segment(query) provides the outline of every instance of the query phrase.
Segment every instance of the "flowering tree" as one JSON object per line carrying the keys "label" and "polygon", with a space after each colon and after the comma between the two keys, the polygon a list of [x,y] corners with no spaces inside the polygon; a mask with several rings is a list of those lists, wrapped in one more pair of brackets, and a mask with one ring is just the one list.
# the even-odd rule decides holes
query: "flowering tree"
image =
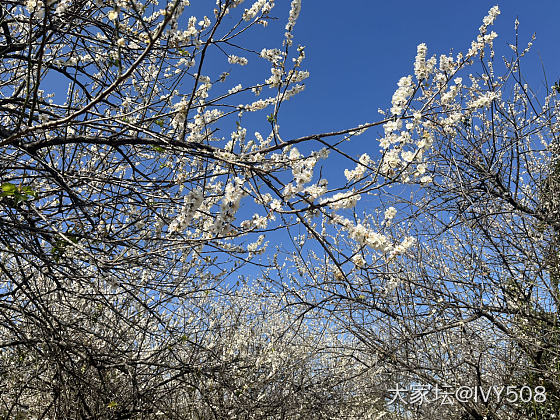
{"label": "flowering tree", "polygon": [[[340,328],[357,338],[356,354],[370,354],[370,364],[364,364],[364,371],[375,370],[390,383],[426,391],[424,402],[406,403],[392,397],[385,413],[393,418],[467,418],[472,419],[549,418],[558,412],[559,395],[558,370],[558,185],[558,84],[541,94],[530,89],[522,75],[522,59],[532,45],[520,46],[516,35],[512,59],[496,60],[492,41],[498,36],[488,29],[500,11],[494,6],[485,19],[468,52],[429,58],[426,45],[419,45],[413,75],[401,79],[389,113],[394,119],[384,124],[384,135],[379,141],[384,154],[380,174],[400,181],[380,190],[385,207],[376,214],[352,215],[363,223],[348,230],[349,236],[334,232],[331,237],[346,264],[339,273],[334,266],[321,271],[312,268],[329,262],[301,254],[294,256],[304,285],[315,293],[300,293],[301,285],[289,290],[292,301],[323,310]],[[385,238],[406,237],[402,243],[383,253],[372,252],[371,233],[361,233],[373,228]],[[442,404],[434,389],[454,393],[461,389],[482,391],[489,397],[469,397]],[[391,171],[395,157],[409,163]],[[340,226],[351,227],[353,222],[340,220]],[[388,239],[381,239],[380,244],[391,243]]]}
{"label": "flowering tree", "polygon": [[[327,338],[336,344],[338,336],[284,308],[283,312],[255,285],[235,285],[234,277],[250,264],[273,268],[278,261],[271,251],[269,264],[261,257],[267,245],[265,234],[297,225],[315,239],[331,264],[341,272],[341,262],[315,228],[318,215],[351,232],[353,239],[388,250],[388,239],[338,216],[340,211],[355,206],[360,197],[394,181],[380,174],[396,175],[405,162],[395,155],[380,168],[365,154],[359,161],[344,153],[340,145],[365,129],[388,120],[329,133],[305,133],[299,138],[283,139],[279,127],[281,104],[303,90],[305,48],[294,46],[292,33],[301,8],[298,0],[290,2],[283,43],[277,47],[243,43],[247,34],[267,29],[275,2],[259,0],[242,9],[240,0],[219,0],[208,10],[194,10],[187,0],[173,0],[161,5],[154,1],[4,1],[0,7],[1,46],[0,169],[1,314],[0,331],[0,414],[7,418],[124,418],[154,416],[205,418],[313,416],[326,416],[344,409],[359,415],[379,402],[375,395],[365,395],[359,401],[373,401],[363,407],[356,403],[361,388],[347,380],[350,365],[339,365],[320,342]],[[334,152],[354,167],[344,180],[327,180],[314,167]],[[410,93],[410,80],[404,80],[393,105],[403,109]],[[251,63],[266,62],[271,74],[251,80]],[[247,134],[248,123],[260,126],[260,132]]]}
{"label": "flowering tree", "polygon": [[[557,107],[555,90],[540,105],[519,74],[520,51],[499,78],[495,73],[492,44],[497,34],[488,30],[499,11],[493,7],[467,53],[428,58],[426,45],[419,45],[413,75],[400,78],[389,108],[379,120],[330,133],[304,133],[298,138],[284,138],[280,129],[282,104],[303,90],[305,49],[294,44],[293,33],[302,2],[290,2],[281,46],[259,45],[259,31],[274,30],[274,0],[258,0],[241,7],[242,0],[219,0],[207,10],[200,10],[186,1],[38,1],[8,1],[0,5],[1,46],[0,127],[0,308],[0,416],[10,418],[359,418],[407,415],[411,410],[386,402],[395,383],[501,384],[519,377],[557,393],[556,377],[539,378],[557,364],[556,193],[557,168],[553,160]],[[534,406],[513,407],[499,401],[483,407],[469,402],[445,408],[445,415],[498,416],[516,409],[520,417]],[[380,156],[351,156],[345,149],[348,140],[375,126],[381,127]],[[325,173],[331,163],[345,168],[339,178]],[[442,412],[421,408],[415,415],[441,417]],[[478,62],[481,76],[461,75]],[[265,63],[270,70],[264,77],[252,71]],[[270,247],[278,239],[291,247]]]}

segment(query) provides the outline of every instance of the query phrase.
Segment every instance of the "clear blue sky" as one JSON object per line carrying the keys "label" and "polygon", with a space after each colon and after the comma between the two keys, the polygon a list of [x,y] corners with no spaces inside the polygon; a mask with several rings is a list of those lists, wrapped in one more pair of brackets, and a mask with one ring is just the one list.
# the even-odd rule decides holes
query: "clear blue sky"
{"label": "clear blue sky", "polygon": [[[541,63],[544,64],[550,84],[560,77],[560,0],[537,1],[517,0],[499,2],[486,0],[463,2],[447,0],[412,1],[408,0],[394,1],[348,0],[344,2],[309,0],[302,0],[302,11],[295,30],[295,43],[306,45],[307,61],[304,67],[312,73],[306,83],[306,91],[287,103],[281,119],[282,133],[299,134],[345,128],[354,124],[378,119],[378,107],[387,108],[399,78],[404,75],[413,73],[413,64],[417,45],[423,41],[428,45],[428,55],[466,51],[476,35],[483,18],[492,6],[498,4],[501,12],[493,28],[499,35],[495,42],[497,56],[511,53],[506,43],[514,41],[514,19],[519,18],[520,45],[526,44],[532,33],[536,32],[536,41],[525,62],[526,73],[535,81],[543,80]],[[285,20],[283,13],[287,8],[289,0],[279,0],[273,14]],[[371,142],[373,133],[355,139]]]}

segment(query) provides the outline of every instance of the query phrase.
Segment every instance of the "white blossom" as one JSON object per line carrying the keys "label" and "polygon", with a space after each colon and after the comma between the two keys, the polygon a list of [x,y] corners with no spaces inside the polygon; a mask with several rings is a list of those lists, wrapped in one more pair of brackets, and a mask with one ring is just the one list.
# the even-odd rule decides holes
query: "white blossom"
{"label": "white blossom", "polygon": [[392,104],[391,113],[394,115],[400,115],[404,109],[405,106],[408,101],[414,90],[411,76],[407,76],[401,78],[398,83],[398,88],[395,92],[392,99]]}
{"label": "white blossom", "polygon": [[242,66],[244,66],[248,64],[248,62],[247,58],[234,55],[229,55],[228,58],[228,62],[231,64],[238,64]]}

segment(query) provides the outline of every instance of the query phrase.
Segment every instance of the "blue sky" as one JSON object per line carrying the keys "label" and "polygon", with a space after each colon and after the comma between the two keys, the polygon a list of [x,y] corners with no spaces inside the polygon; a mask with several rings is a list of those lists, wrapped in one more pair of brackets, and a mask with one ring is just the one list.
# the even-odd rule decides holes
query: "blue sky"
{"label": "blue sky", "polygon": [[[367,121],[379,119],[377,108],[387,108],[400,76],[413,73],[413,65],[417,45],[424,41],[428,47],[428,55],[466,51],[475,37],[483,18],[492,6],[498,4],[501,12],[493,28],[499,35],[495,42],[497,56],[508,55],[512,52],[506,45],[514,40],[514,19],[519,18],[520,45],[526,44],[535,31],[537,40],[525,61],[526,74],[540,84],[543,80],[541,63],[545,67],[550,84],[560,77],[560,57],[558,53],[560,42],[560,1],[473,1],[466,3],[448,0],[414,1],[405,0],[397,1],[346,0],[345,2],[302,0],[302,11],[295,30],[295,42],[306,46],[307,59],[304,67],[312,73],[306,83],[306,91],[286,104],[281,120],[282,132],[298,135],[344,128]],[[289,1],[278,1],[274,14],[283,21],[284,3]],[[355,140],[370,142],[375,133],[371,131]]]}

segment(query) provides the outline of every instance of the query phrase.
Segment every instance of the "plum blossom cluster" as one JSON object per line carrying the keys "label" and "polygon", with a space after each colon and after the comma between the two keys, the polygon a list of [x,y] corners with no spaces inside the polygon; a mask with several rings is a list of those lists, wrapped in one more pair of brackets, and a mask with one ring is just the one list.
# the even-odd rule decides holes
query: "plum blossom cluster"
{"label": "plum blossom cluster", "polygon": [[357,203],[361,198],[361,195],[354,190],[349,190],[349,191],[338,193],[329,198],[325,198],[321,200],[321,204],[328,205],[331,209],[335,210],[344,209],[350,209],[355,207]]}
{"label": "plum blossom cluster", "polygon": [[360,156],[358,164],[354,170],[345,169],[344,174],[346,178],[349,182],[353,181],[357,181],[362,178],[365,174],[368,167],[374,163],[370,156],[366,152]]}
{"label": "plum blossom cluster", "polygon": [[258,214],[254,214],[251,219],[246,220],[241,223],[240,227],[247,230],[255,229],[262,230],[266,229],[268,224],[269,220],[273,219],[274,217],[273,213],[269,213],[269,216],[262,216]]}
{"label": "plum blossom cluster", "polygon": [[245,180],[241,178],[237,177],[226,184],[223,198],[221,202],[220,211],[218,215],[216,216],[212,226],[211,233],[212,236],[216,235],[217,236],[225,235],[229,233],[231,228],[230,224],[235,220],[236,214],[239,209],[241,200],[247,194],[243,187]]}
{"label": "plum blossom cluster", "polygon": [[383,224],[388,225],[386,226],[390,225],[395,216],[396,216],[397,212],[396,208],[391,206],[392,207],[387,208],[384,213],[384,217]]}
{"label": "plum blossom cluster", "polygon": [[407,182],[415,178],[424,184],[432,181],[432,177],[426,173],[428,166],[427,157],[436,132],[441,132],[447,135],[453,135],[458,128],[468,123],[475,112],[490,107],[494,101],[499,100],[501,95],[498,89],[480,92],[478,81],[471,75],[472,86],[468,87],[463,82],[463,78],[458,76],[458,72],[469,64],[477,54],[483,54],[484,49],[488,47],[492,50],[492,43],[497,35],[493,32],[487,33],[488,28],[494,21],[499,12],[498,7],[493,7],[485,18],[479,34],[466,55],[459,53],[454,57],[450,55],[440,55],[438,68],[436,56],[428,58],[426,44],[422,43],[418,45],[414,65],[415,84],[411,76],[405,76],[400,79],[392,99],[390,113],[393,117],[384,124],[384,136],[379,141],[383,154],[380,174],[391,177],[400,176],[401,180]]}
{"label": "plum blossom cluster", "polygon": [[[307,157],[303,157],[296,147],[292,147],[289,152],[288,158],[293,178],[293,182],[287,184],[284,189],[284,197],[288,199],[305,189],[305,185],[312,181],[314,168],[319,160],[324,157],[324,153],[314,153]],[[317,197],[323,194],[326,186],[323,182],[321,185],[313,186],[307,191],[313,196]]]}
{"label": "plum blossom cluster", "polygon": [[499,14],[501,13],[498,6],[493,6],[489,11],[487,15],[483,18],[483,24],[480,26],[479,31],[481,34],[485,34],[487,30],[488,27],[492,25]]}
{"label": "plum blossom cluster", "polygon": [[397,256],[402,255],[408,251],[416,242],[416,238],[409,236],[408,236],[403,239],[401,243],[393,247],[392,248],[389,254],[389,259],[395,258]]}
{"label": "plum blossom cluster", "polygon": [[259,235],[259,236],[256,241],[251,243],[247,245],[247,251],[250,253],[260,253],[264,252],[268,244],[268,242],[264,243],[265,235]]}
{"label": "plum blossom cluster", "polygon": [[[383,125],[384,135],[379,141],[383,157],[377,166],[367,154],[362,155],[355,169],[347,169],[343,172],[348,182],[363,181],[366,174],[372,173],[374,168],[379,168],[378,174],[407,183],[417,182],[424,186],[434,180],[429,172],[431,147],[437,134],[443,133],[447,135],[457,132],[457,126],[469,124],[468,119],[478,110],[491,106],[492,102],[500,98],[499,90],[481,93],[474,79],[470,88],[465,86],[457,72],[471,63],[473,54],[441,55],[438,62],[435,56],[428,58],[426,44],[420,44],[417,49],[417,53],[414,64],[414,75],[417,83],[413,80],[413,76],[404,76],[399,81],[391,102],[390,117]],[[351,238],[362,244],[367,242],[375,249],[385,249],[392,258],[404,253],[415,243],[412,238],[407,237],[400,244],[390,246],[375,234],[365,233],[364,223],[358,223],[353,226],[344,222]],[[359,189],[337,193],[332,197],[322,199],[321,203],[335,211],[354,208],[360,197]],[[495,36],[491,34],[480,39],[480,45],[476,45],[477,53],[490,46]],[[395,208],[390,208],[385,212],[383,224],[387,227],[391,225],[396,212]],[[497,13],[497,9],[492,9],[486,22],[490,24]]]}
{"label": "plum blossom cluster", "polygon": [[249,104],[243,105],[239,105],[238,108],[242,111],[246,111],[253,112],[258,111],[264,109],[273,104],[277,102],[275,97],[269,97],[271,98],[264,99],[260,99]]}
{"label": "plum blossom cluster", "polygon": [[188,194],[184,199],[184,204],[177,217],[169,224],[168,231],[168,235],[184,231],[188,227],[192,220],[196,212],[201,205],[203,201],[204,197],[203,193],[201,189],[196,189]]}
{"label": "plum blossom cluster", "polygon": [[72,4],[71,0],[60,0],[55,10],[55,14],[59,16],[63,15],[67,8]]}
{"label": "plum blossom cluster", "polygon": [[384,235],[375,231],[361,223],[355,223],[344,217],[339,215],[334,215],[331,221],[331,223],[339,225],[348,233],[349,237],[356,241],[360,245],[365,245],[377,251],[388,252],[391,250],[389,239]]}
{"label": "plum blossom cluster", "polygon": [[280,65],[280,63],[283,59],[284,57],[284,53],[278,49],[271,49],[263,48],[260,53],[260,57],[261,57],[269,61],[276,66]]}
{"label": "plum blossom cluster", "polygon": [[256,0],[253,4],[249,9],[245,9],[242,18],[247,21],[254,19],[259,13],[266,14],[270,12],[274,6],[274,0]]}
{"label": "plum blossom cluster", "polygon": [[469,102],[469,108],[472,110],[479,108],[486,108],[495,100],[500,98],[500,92],[485,92],[473,100]]}
{"label": "plum blossom cluster", "polygon": [[298,83],[309,77],[309,72],[298,69],[305,57],[304,48],[300,46],[297,50],[299,56],[293,60],[293,68],[289,70],[286,69],[287,54],[277,49],[263,49],[260,54],[261,57],[272,63],[271,72],[271,76],[265,80],[263,84],[253,87],[252,90],[257,96],[261,94],[263,85],[272,88],[277,88],[277,93],[273,96],[259,99],[249,104],[242,104],[237,107],[240,112],[248,111],[253,112],[267,108],[269,106],[288,100],[305,89],[305,85]]}
{"label": "plum blossom cluster", "polygon": [[[340,226],[347,232],[349,237],[356,241],[359,245],[368,247],[376,251],[386,254],[389,260],[405,253],[415,244],[415,238],[408,236],[403,239],[400,243],[394,245],[388,237],[382,233],[378,232],[362,223],[355,223],[344,217],[339,215],[333,215],[331,222]],[[355,265],[360,266],[366,264],[361,255],[356,258]]]}
{"label": "plum blossom cluster", "polygon": [[[492,46],[492,42],[498,35],[493,31],[488,34],[487,31],[489,26],[493,24],[496,18],[500,13],[499,7],[494,5],[489,11],[487,16],[483,19],[483,23],[479,29],[479,34],[476,40],[472,42],[471,47],[467,53],[467,57],[473,57],[480,53],[481,55],[486,45]],[[493,52],[491,54],[493,57]]]}
{"label": "plum blossom cluster", "polygon": [[285,27],[286,31],[285,36],[287,45],[291,45],[293,37],[292,32],[301,11],[301,0],[292,0],[289,15],[288,21]]}
{"label": "plum blossom cluster", "polygon": [[248,63],[248,59],[244,57],[240,57],[235,55],[230,55],[228,58],[228,62],[231,64],[237,64],[243,66],[247,65]]}
{"label": "plum blossom cluster", "polygon": [[26,0],[25,5],[26,8],[29,13],[37,13],[39,18],[44,14],[44,5],[43,1],[39,0]]}
{"label": "plum blossom cluster", "polygon": [[381,174],[392,177],[396,175],[400,175],[404,181],[408,181],[411,174],[417,176],[421,175],[426,171],[425,154],[430,148],[433,141],[433,137],[430,131],[418,124],[419,118],[415,118],[416,123],[406,123],[406,130],[401,130],[403,120],[399,119],[387,122],[384,126],[385,136],[379,140],[381,148],[384,152],[380,169]]}
{"label": "plum blossom cluster", "polygon": [[414,70],[416,78],[419,81],[426,79],[430,76],[433,71],[436,64],[436,60],[435,55],[428,60],[426,60],[427,51],[427,47],[425,43],[420,43],[417,48],[417,53],[414,65]]}
{"label": "plum blossom cluster", "polygon": [[228,94],[234,94],[242,90],[243,89],[242,84],[239,84],[228,90]]}
{"label": "plum blossom cluster", "polygon": [[398,83],[398,88],[393,95],[392,102],[391,115],[400,115],[404,111],[405,107],[408,102],[414,91],[414,87],[411,76],[405,76],[400,79]]}
{"label": "plum blossom cluster", "polygon": [[187,29],[180,31],[176,31],[173,37],[173,41],[179,44],[191,41],[198,35],[199,31],[197,27],[197,20],[198,20],[195,16],[191,16],[188,21],[187,25]]}
{"label": "plum blossom cluster", "polygon": [[322,196],[328,192],[328,180],[323,178],[318,181],[318,182],[307,187],[302,191],[309,196],[309,199],[313,201]]}

